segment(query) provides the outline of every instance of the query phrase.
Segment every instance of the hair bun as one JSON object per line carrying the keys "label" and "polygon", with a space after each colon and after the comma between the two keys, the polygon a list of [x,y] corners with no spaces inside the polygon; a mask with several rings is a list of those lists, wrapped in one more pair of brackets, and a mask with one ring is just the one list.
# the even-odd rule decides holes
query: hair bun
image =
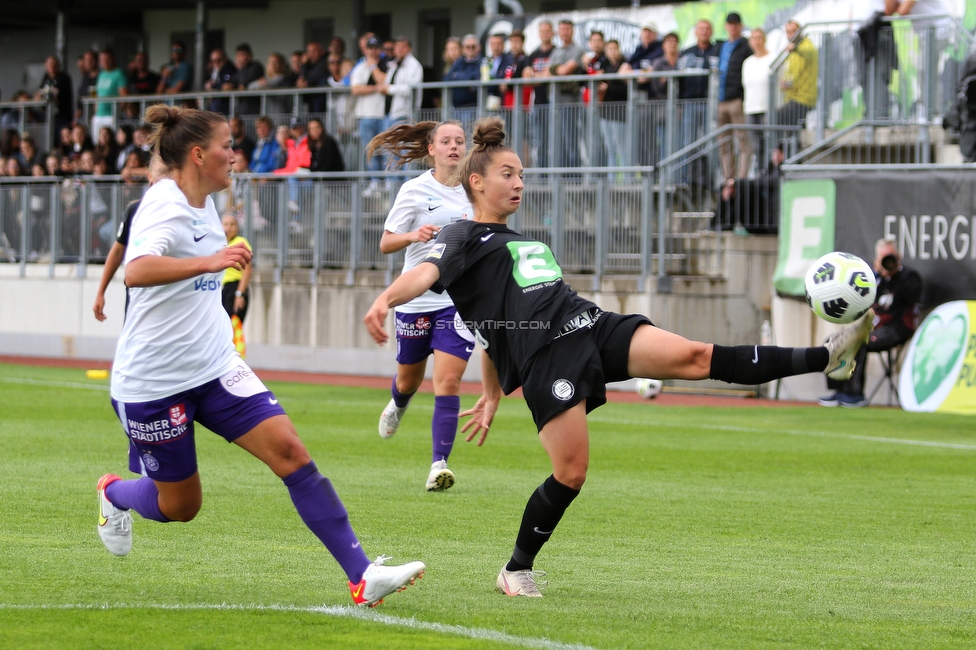
{"label": "hair bun", "polygon": [[499,117],[491,117],[481,119],[475,124],[472,139],[476,149],[485,149],[503,145],[506,137],[504,127],[504,123]]}
{"label": "hair bun", "polygon": [[164,127],[172,127],[179,121],[182,110],[176,107],[159,104],[150,107],[146,110],[145,117],[145,121],[150,124],[158,125]]}

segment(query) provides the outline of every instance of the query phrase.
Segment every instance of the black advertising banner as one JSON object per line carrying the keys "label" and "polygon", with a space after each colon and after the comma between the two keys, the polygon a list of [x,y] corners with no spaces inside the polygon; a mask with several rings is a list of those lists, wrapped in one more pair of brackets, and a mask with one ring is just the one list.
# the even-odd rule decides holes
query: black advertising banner
{"label": "black advertising banner", "polygon": [[917,269],[925,279],[924,306],[931,307],[953,300],[976,300],[976,170],[966,168],[859,171],[818,171],[811,166],[802,172],[787,172],[783,185],[780,248],[780,262],[775,281],[781,293],[802,295],[802,285],[795,281],[820,253],[832,249],[854,253],[872,264],[876,240],[894,236],[906,264]]}

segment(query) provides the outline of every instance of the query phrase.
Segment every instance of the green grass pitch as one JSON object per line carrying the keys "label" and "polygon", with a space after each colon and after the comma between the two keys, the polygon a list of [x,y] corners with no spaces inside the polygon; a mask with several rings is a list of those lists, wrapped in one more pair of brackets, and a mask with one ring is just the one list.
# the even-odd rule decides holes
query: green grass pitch
{"label": "green grass pitch", "polygon": [[342,571],[299,520],[280,481],[247,453],[198,428],[197,443],[204,494],[204,508],[193,523],[161,525],[135,516],[133,553],[122,559],[107,554],[97,537],[95,483],[103,472],[125,473],[125,437],[110,407],[106,381],[85,380],[84,371],[0,365],[0,647],[314,648],[971,648],[976,646],[976,427],[965,416],[911,415],[894,409],[749,408],[682,408],[648,403],[607,405],[591,415],[591,464],[588,482],[536,563],[551,580],[544,599],[510,599],[493,591],[497,571],[510,554],[524,502],[550,471],[523,401],[506,398],[484,448],[458,441],[450,462],[459,482],[447,493],[425,494],[433,397],[419,394],[394,439],[381,440],[375,424],[388,395],[383,390],[271,383],[323,472],[336,484],[367,553],[427,562],[427,577],[374,610],[353,609]]}

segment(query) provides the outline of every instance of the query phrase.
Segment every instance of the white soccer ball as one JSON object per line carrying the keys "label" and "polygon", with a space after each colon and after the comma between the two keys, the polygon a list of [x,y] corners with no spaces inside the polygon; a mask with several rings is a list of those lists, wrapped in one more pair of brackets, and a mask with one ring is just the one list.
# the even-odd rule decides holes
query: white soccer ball
{"label": "white soccer ball", "polygon": [[663,386],[663,382],[657,379],[641,378],[637,378],[635,386],[636,393],[646,399],[652,399],[661,393]]}
{"label": "white soccer ball", "polygon": [[864,314],[874,303],[876,295],[876,281],[873,269],[862,259],[852,254],[841,252],[831,252],[818,259],[806,273],[804,284],[807,302],[817,316],[829,322],[840,324],[851,323]]}

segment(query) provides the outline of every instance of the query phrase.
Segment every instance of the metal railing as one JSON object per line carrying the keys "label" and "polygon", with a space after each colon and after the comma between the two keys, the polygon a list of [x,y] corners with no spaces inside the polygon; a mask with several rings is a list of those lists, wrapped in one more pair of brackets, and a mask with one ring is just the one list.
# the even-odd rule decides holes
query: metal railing
{"label": "metal railing", "polygon": [[[221,214],[234,213],[242,221],[241,233],[252,243],[256,268],[273,269],[279,281],[285,269],[306,269],[313,274],[320,269],[346,270],[348,284],[354,284],[357,272],[381,270],[391,277],[400,267],[403,257],[382,255],[378,247],[389,209],[404,178],[417,172],[405,172],[377,190],[370,188],[368,172],[349,174],[312,174],[283,178],[279,175],[235,175],[230,188],[213,196]],[[592,274],[595,287],[605,274],[645,275],[655,268],[660,254],[655,192],[659,189],[645,167],[579,168],[526,169],[522,208],[509,220],[510,226],[549,245],[566,273]],[[21,182],[0,178],[0,262],[19,264],[24,276],[27,263],[48,264],[52,278],[57,264],[76,264],[81,277],[87,264],[102,262],[113,242],[118,223],[128,202],[143,195],[145,184],[125,184],[117,176],[80,179],[31,178]]]}
{"label": "metal railing", "polygon": [[[546,79],[516,79],[502,80],[515,89],[511,107],[488,108],[488,88],[498,86],[501,80],[423,83],[412,89],[410,120],[459,120],[468,132],[476,119],[489,115],[504,118],[512,147],[522,156],[527,167],[626,165],[650,165],[671,151],[663,137],[676,105],[698,105],[699,123],[693,128],[696,136],[710,130],[714,113],[714,92],[711,99],[681,100],[668,109],[668,100],[647,100],[645,94],[637,89],[637,82],[647,76],[646,71],[622,74],[565,76]],[[97,104],[109,104],[115,125],[139,126],[147,107],[158,102],[217,109],[240,118],[248,135],[253,137],[256,118],[264,114],[277,124],[287,124],[293,117],[318,118],[338,142],[348,171],[366,170],[364,147],[353,112],[349,88],[320,88],[184,93],[176,95],[147,95],[105,98],[82,98],[83,119],[88,119]],[[547,84],[549,98],[555,97],[561,84],[578,84],[580,89],[587,88],[589,97],[597,97],[597,83],[617,78],[628,83],[627,101],[608,103],[582,100],[571,102],[551,102],[541,105],[525,105],[522,87]],[[667,79],[671,89],[680,78],[716,75],[718,71],[689,70],[654,73],[655,78]],[[453,89],[476,88],[477,103],[472,106],[454,106]],[[440,108],[417,108],[424,92],[436,92],[440,99]]]}
{"label": "metal railing", "polygon": [[41,149],[48,152],[54,145],[54,134],[52,133],[55,104],[44,100],[12,102],[0,102],[0,131],[11,129],[16,130],[18,134],[28,133]]}

